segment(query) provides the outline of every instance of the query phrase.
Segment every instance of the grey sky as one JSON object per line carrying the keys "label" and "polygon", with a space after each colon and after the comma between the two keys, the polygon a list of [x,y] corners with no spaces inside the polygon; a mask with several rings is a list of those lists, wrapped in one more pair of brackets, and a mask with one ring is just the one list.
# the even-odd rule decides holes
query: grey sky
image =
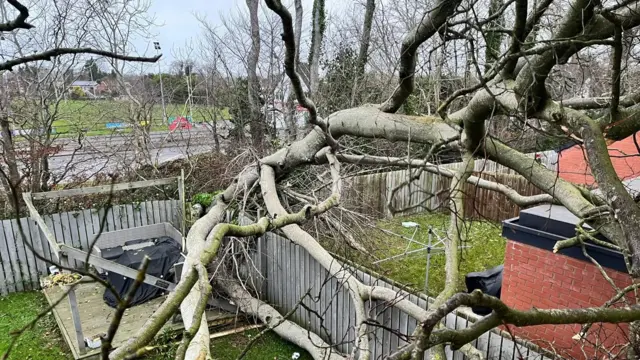
{"label": "grey sky", "polygon": [[[191,39],[197,39],[200,33],[200,24],[195,18],[194,14],[204,15],[214,24],[220,23],[220,17],[227,15],[236,10],[246,8],[245,0],[153,0],[149,13],[155,16],[158,28],[151,31],[157,34],[155,41],[159,41],[163,49],[164,57],[162,61],[162,68],[167,67],[175,58],[170,50],[182,47]],[[305,22],[309,22],[312,5],[312,0],[302,0],[305,16]],[[336,7],[340,7],[341,0],[327,0],[326,5],[328,11]],[[154,50],[146,42],[136,43],[136,47],[140,53],[147,49]],[[293,2],[292,0],[282,0],[287,5]]]}
{"label": "grey sky", "polygon": [[[161,43],[163,49],[164,57],[163,61],[167,66],[174,58],[170,51],[174,48],[184,46],[189,39],[195,39],[199,35],[200,29],[200,25],[193,14],[200,14],[205,16],[215,23],[219,22],[220,15],[231,11],[239,6],[244,5],[244,1],[240,0],[153,0],[150,10],[150,13],[155,15],[159,27],[153,32],[157,33],[156,39]],[[144,47],[140,50],[145,51]]]}

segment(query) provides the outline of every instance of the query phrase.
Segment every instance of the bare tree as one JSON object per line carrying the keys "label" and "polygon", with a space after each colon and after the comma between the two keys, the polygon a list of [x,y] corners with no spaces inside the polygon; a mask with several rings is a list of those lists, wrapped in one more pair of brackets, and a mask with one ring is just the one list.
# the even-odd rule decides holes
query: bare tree
{"label": "bare tree", "polygon": [[262,148],[263,132],[264,127],[262,119],[262,107],[260,103],[260,85],[257,73],[257,69],[260,53],[260,33],[258,11],[260,2],[257,0],[246,0],[249,9],[249,13],[251,33],[251,47],[248,56],[247,68],[248,80],[248,95],[250,114],[250,131],[253,143],[256,148]]}
{"label": "bare tree", "polygon": [[367,0],[366,5],[359,51],[357,60],[351,98],[351,106],[355,106],[355,96],[356,96],[359,78],[363,76],[365,72],[365,65],[367,64],[370,42],[372,25],[375,8],[375,0]]}
{"label": "bare tree", "polygon": [[[73,172],[84,144],[84,125],[67,119],[77,117],[65,107],[76,67],[85,60],[84,54],[91,54],[123,61],[155,61],[158,57],[150,58],[125,56],[117,49],[111,52],[94,48],[93,18],[86,15],[95,11],[95,4],[91,1],[72,4],[67,1],[39,2],[28,9],[16,1],[11,1],[8,8],[4,2],[0,7],[4,22],[30,31],[9,31],[3,38],[2,70],[14,70],[14,72],[3,71],[2,96],[2,146],[6,169],[2,169],[6,194],[12,188],[19,192],[24,188],[33,191],[46,191],[53,184],[58,183]],[[69,133],[73,136],[64,140],[55,132],[54,123],[60,119],[68,122]],[[64,147],[69,153],[66,160],[57,164],[56,172],[51,169],[50,161]],[[16,136],[23,138],[24,142],[13,141]],[[25,23],[27,16],[36,26]],[[15,20],[10,20],[17,10],[19,14]],[[36,13],[30,14],[30,9]]]}

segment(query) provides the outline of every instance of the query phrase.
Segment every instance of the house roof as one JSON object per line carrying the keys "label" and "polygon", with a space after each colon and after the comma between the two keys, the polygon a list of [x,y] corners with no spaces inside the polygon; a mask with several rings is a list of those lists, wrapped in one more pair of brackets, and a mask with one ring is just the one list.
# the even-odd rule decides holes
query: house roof
{"label": "house roof", "polygon": [[[578,184],[590,186],[596,185],[588,164],[587,160],[586,152],[583,145],[575,145],[559,152],[558,161],[558,166],[559,176],[563,179]],[[608,147],[611,160],[616,171],[621,180],[630,180],[640,177],[640,153],[634,142],[633,135],[622,140],[612,143]]]}
{"label": "house roof", "polygon": [[71,86],[97,86],[98,84],[97,82],[93,81],[89,81],[77,80],[72,83]]}
{"label": "house roof", "polygon": [[[563,206],[546,204],[522,210],[519,217],[503,221],[502,234],[507,239],[552,252],[554,252],[554,246],[559,241],[574,237],[576,233],[576,226],[580,220]],[[594,243],[587,239],[585,246],[590,256],[602,266],[626,273],[626,267],[624,258],[620,252]],[[586,262],[590,261],[584,254],[582,248],[577,245],[559,250],[559,253]],[[605,237],[600,234],[596,236],[599,240],[608,241]],[[591,229],[585,224],[585,229]]]}

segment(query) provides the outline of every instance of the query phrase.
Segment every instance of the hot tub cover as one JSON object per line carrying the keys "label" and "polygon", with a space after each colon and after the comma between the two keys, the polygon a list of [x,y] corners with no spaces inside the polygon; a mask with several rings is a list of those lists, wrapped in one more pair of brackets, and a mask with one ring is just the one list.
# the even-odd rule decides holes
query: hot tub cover
{"label": "hot tub cover", "polygon": [[[111,260],[115,262],[135,269],[139,268],[145,255],[150,258],[147,274],[170,281],[172,276],[171,271],[174,264],[178,262],[181,258],[180,244],[174,239],[165,236],[154,240],[155,245],[133,250],[129,250],[123,251],[121,255]],[[164,290],[148,284],[142,284],[136,292],[129,306],[139,305],[163,294]],[[116,273],[110,272],[107,275],[107,280],[115,289],[120,297],[124,298],[135,281]],[[103,296],[104,301],[110,306],[115,308],[118,304],[117,299],[109,289],[106,289]]]}

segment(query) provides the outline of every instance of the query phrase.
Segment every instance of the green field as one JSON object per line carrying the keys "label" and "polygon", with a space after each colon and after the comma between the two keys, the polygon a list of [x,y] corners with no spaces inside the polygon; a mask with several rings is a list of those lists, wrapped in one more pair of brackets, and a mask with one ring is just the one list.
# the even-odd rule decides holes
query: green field
{"label": "green field", "polygon": [[[129,123],[128,116],[129,105],[128,101],[104,100],[63,100],[58,104],[56,119],[53,124],[56,134],[75,134],[83,132],[87,135],[99,135],[110,134],[116,130],[106,128],[106,123]],[[192,110],[193,122],[198,123],[211,120],[212,114],[216,113],[218,119],[229,119],[229,111],[225,108],[220,109],[198,105],[194,105]],[[163,110],[160,104],[153,106],[151,131],[159,131],[168,129],[168,125],[163,120]],[[190,116],[189,108],[183,104],[166,104],[167,118],[174,116]],[[52,105],[50,112],[54,113],[55,109]],[[119,130],[126,132],[127,128]],[[20,110],[19,104],[16,110]]]}

